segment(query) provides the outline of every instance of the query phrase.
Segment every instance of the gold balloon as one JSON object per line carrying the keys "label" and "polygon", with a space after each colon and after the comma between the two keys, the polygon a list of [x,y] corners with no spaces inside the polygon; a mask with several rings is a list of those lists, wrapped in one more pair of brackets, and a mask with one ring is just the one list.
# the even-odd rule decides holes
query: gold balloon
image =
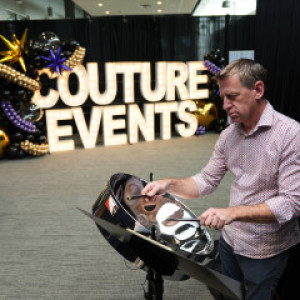
{"label": "gold balloon", "polygon": [[35,144],[27,140],[20,142],[20,148],[26,152],[28,154],[34,156],[39,156],[44,155],[49,153],[49,145],[47,144],[40,144],[42,145]]}
{"label": "gold balloon", "polygon": [[7,147],[9,144],[9,139],[8,137],[3,130],[0,130],[0,157],[2,157],[4,153],[5,147]]}
{"label": "gold balloon", "polygon": [[197,108],[195,112],[194,113],[196,116],[198,123],[199,127],[201,125],[208,129],[209,129],[213,122],[217,120],[218,118],[218,114],[217,109],[214,103],[211,102],[207,103],[203,102],[205,101],[201,101],[197,100],[196,103]]}
{"label": "gold balloon", "polygon": [[[33,91],[40,89],[40,83],[37,81],[28,77],[25,75],[15,70],[8,66],[4,65],[0,63],[0,77],[11,80],[19,85],[29,89]],[[30,84],[31,81],[29,80],[32,80],[32,84]]]}
{"label": "gold balloon", "polygon": [[18,40],[15,34],[13,34],[13,42],[11,42],[4,37],[4,36],[0,35],[0,37],[4,42],[8,48],[10,50],[4,51],[0,51],[0,55],[4,56],[5,57],[0,60],[0,62],[9,62],[10,64],[14,64],[15,62],[19,62],[25,72],[26,72],[26,68],[24,59],[22,55],[25,49],[25,44],[26,42],[28,29],[26,28],[22,36],[21,40]]}

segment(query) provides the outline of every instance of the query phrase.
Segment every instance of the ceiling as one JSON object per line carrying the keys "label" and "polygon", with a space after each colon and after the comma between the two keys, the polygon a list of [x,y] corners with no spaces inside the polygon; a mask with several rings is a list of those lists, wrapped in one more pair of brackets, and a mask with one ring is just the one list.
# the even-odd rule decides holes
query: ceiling
{"label": "ceiling", "polygon": [[[158,15],[181,14],[193,14],[194,16],[207,15],[226,15],[224,14],[236,15],[255,14],[256,0],[192,0],[113,0],[71,0],[92,17],[101,16],[118,16],[141,15]],[[227,5],[223,5],[225,1]]]}
{"label": "ceiling", "polygon": [[[230,15],[242,15],[255,14],[256,6],[256,0],[1,0],[0,20],[17,20],[28,19],[32,20],[49,19],[59,19],[70,18],[71,15],[75,15],[75,18],[94,17],[125,16],[140,15],[163,15],[186,14],[195,16]],[[75,7],[71,4],[75,2]]]}
{"label": "ceiling", "polygon": [[[88,13],[91,17],[110,15],[117,15],[121,16],[132,15],[156,15],[163,14],[161,15],[172,14],[191,14],[197,4],[198,0],[163,0],[159,1],[155,0],[72,0],[74,3]],[[100,6],[97,4],[101,3]]]}

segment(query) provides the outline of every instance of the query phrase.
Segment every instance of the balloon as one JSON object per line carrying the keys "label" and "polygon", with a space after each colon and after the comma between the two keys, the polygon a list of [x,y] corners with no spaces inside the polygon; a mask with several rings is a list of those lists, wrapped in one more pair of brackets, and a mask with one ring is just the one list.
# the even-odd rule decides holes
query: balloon
{"label": "balloon", "polygon": [[23,134],[19,132],[16,132],[11,135],[11,140],[15,142],[19,143],[21,142],[23,138]]}
{"label": "balloon", "polygon": [[41,46],[41,48],[46,49],[50,49],[50,48],[54,49],[60,44],[60,40],[58,36],[55,33],[48,31],[44,32],[43,32],[38,36],[38,40]]}
{"label": "balloon", "polygon": [[2,157],[5,151],[5,149],[9,144],[9,139],[5,132],[2,130],[0,130],[0,157]]}
{"label": "balloon", "polygon": [[40,57],[47,61],[48,61],[49,64],[44,68],[50,68],[52,75],[55,71],[58,76],[59,76],[63,70],[71,71],[71,70],[68,66],[64,65],[65,60],[66,62],[66,57],[61,57],[61,49],[60,45],[57,49],[57,51],[52,51],[52,49],[50,49],[50,55],[49,57],[43,56]]}
{"label": "balloon", "polygon": [[42,144],[46,144],[47,142],[47,137],[45,135],[41,135],[39,138],[39,143]]}
{"label": "balloon", "polygon": [[34,141],[34,136],[32,135],[27,135],[25,138],[25,140],[29,140],[27,141],[32,142]]}
{"label": "balloon", "polygon": [[[37,90],[43,95],[43,86],[46,86],[46,92],[52,84],[50,78],[48,86],[44,83],[41,77],[36,81],[39,71],[44,68],[49,68],[55,73],[59,74],[66,71],[70,71],[77,65],[81,64],[85,55],[85,49],[80,46],[78,42],[70,40],[65,40],[61,41],[57,35],[49,30],[41,33],[38,38],[27,41],[27,30],[26,28],[20,40],[19,41],[15,35],[12,41],[7,40],[4,36],[0,35],[0,42],[4,41],[7,51],[0,51],[0,118],[1,128],[7,133],[1,137],[0,146],[1,155],[5,155],[9,158],[19,158],[25,155],[25,153],[32,155],[39,155],[50,152],[49,151],[45,134],[46,130],[45,118],[43,117],[44,111],[30,101]],[[20,147],[26,140],[27,143],[22,150]],[[12,66],[18,62],[21,66]]]}
{"label": "balloon", "polygon": [[200,125],[196,131],[195,135],[196,134],[197,135],[201,135],[205,134],[205,127],[201,125]]}
{"label": "balloon", "polygon": [[[42,117],[43,116],[43,112],[40,107],[32,103],[30,103],[26,102],[28,103],[23,103],[20,108],[20,115],[24,121],[25,120],[31,122],[35,122],[39,121]],[[27,123],[24,124],[28,125]]]}
{"label": "balloon", "polygon": [[9,101],[4,101],[4,99],[1,103],[1,106],[10,122],[14,124],[17,127],[21,129],[30,133],[32,133],[36,131],[36,126],[30,122],[28,121],[23,120],[16,112],[14,108]]}
{"label": "balloon", "polygon": [[217,47],[215,54],[220,55],[221,54],[221,50],[218,48]]}
{"label": "balloon", "polygon": [[1,55],[5,56],[0,61],[1,62],[9,62],[10,64],[14,64],[15,62],[19,62],[23,70],[26,72],[26,68],[24,59],[22,55],[23,51],[24,52],[28,29],[26,28],[22,36],[21,40],[18,40],[15,34],[13,34],[14,40],[12,43],[3,36],[1,34],[0,37],[4,42],[8,48],[9,50],[5,51],[1,51]]}
{"label": "balloon", "polygon": [[198,121],[198,124],[203,126],[206,128],[210,128],[214,121],[218,119],[218,116],[217,109],[214,103],[208,102],[210,103],[206,103],[203,101],[196,102],[197,108],[195,112],[196,117]]}
{"label": "balloon", "polygon": [[8,157],[9,158],[19,158],[22,154],[20,149],[18,145],[12,144],[14,145],[8,145],[10,146],[6,149],[5,153]]}

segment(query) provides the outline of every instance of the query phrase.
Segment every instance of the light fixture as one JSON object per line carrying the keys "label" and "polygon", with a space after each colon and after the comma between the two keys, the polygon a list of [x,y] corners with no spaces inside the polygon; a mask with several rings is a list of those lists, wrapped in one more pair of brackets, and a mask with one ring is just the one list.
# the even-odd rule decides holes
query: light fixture
{"label": "light fixture", "polygon": [[53,15],[53,9],[50,5],[48,8],[47,6],[47,13],[48,17],[52,17]]}
{"label": "light fixture", "polygon": [[105,11],[105,14],[108,15],[110,14],[110,11]]}
{"label": "light fixture", "polygon": [[157,1],[157,5],[162,5],[162,1]]}
{"label": "light fixture", "polygon": [[158,9],[157,12],[160,13],[163,11],[160,9]]}
{"label": "light fixture", "polygon": [[230,8],[231,5],[230,0],[225,0],[224,2],[223,0],[222,7],[225,8]]}
{"label": "light fixture", "polygon": [[98,3],[97,5],[100,7],[104,6],[103,5],[103,3]]}

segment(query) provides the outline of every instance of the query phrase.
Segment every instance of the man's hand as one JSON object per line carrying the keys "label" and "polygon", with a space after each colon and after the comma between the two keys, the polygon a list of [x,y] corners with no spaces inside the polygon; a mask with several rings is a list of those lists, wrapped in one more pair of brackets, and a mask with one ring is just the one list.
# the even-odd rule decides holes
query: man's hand
{"label": "man's hand", "polygon": [[230,224],[233,220],[232,215],[230,211],[230,208],[209,208],[200,216],[199,217],[201,224],[204,226],[216,229],[220,229],[224,227],[224,225]]}
{"label": "man's hand", "polygon": [[265,224],[277,222],[274,215],[267,204],[261,203],[262,204],[251,205],[247,205],[237,206],[225,208],[210,208],[205,211],[202,215],[198,217],[202,225],[205,226],[217,229],[220,229],[229,224],[235,221],[247,222],[261,224]]}
{"label": "man's hand", "polygon": [[159,180],[150,182],[146,185],[142,191],[142,194],[144,194],[150,197],[150,198],[156,195],[160,194],[164,194],[167,192],[170,180],[166,179],[162,179],[164,180]]}
{"label": "man's hand", "polygon": [[187,199],[194,199],[199,197],[199,191],[197,185],[192,177],[185,178],[168,178],[151,182],[146,185],[142,191],[142,195],[143,193],[149,197],[152,197],[158,194],[163,194],[168,193]]}

